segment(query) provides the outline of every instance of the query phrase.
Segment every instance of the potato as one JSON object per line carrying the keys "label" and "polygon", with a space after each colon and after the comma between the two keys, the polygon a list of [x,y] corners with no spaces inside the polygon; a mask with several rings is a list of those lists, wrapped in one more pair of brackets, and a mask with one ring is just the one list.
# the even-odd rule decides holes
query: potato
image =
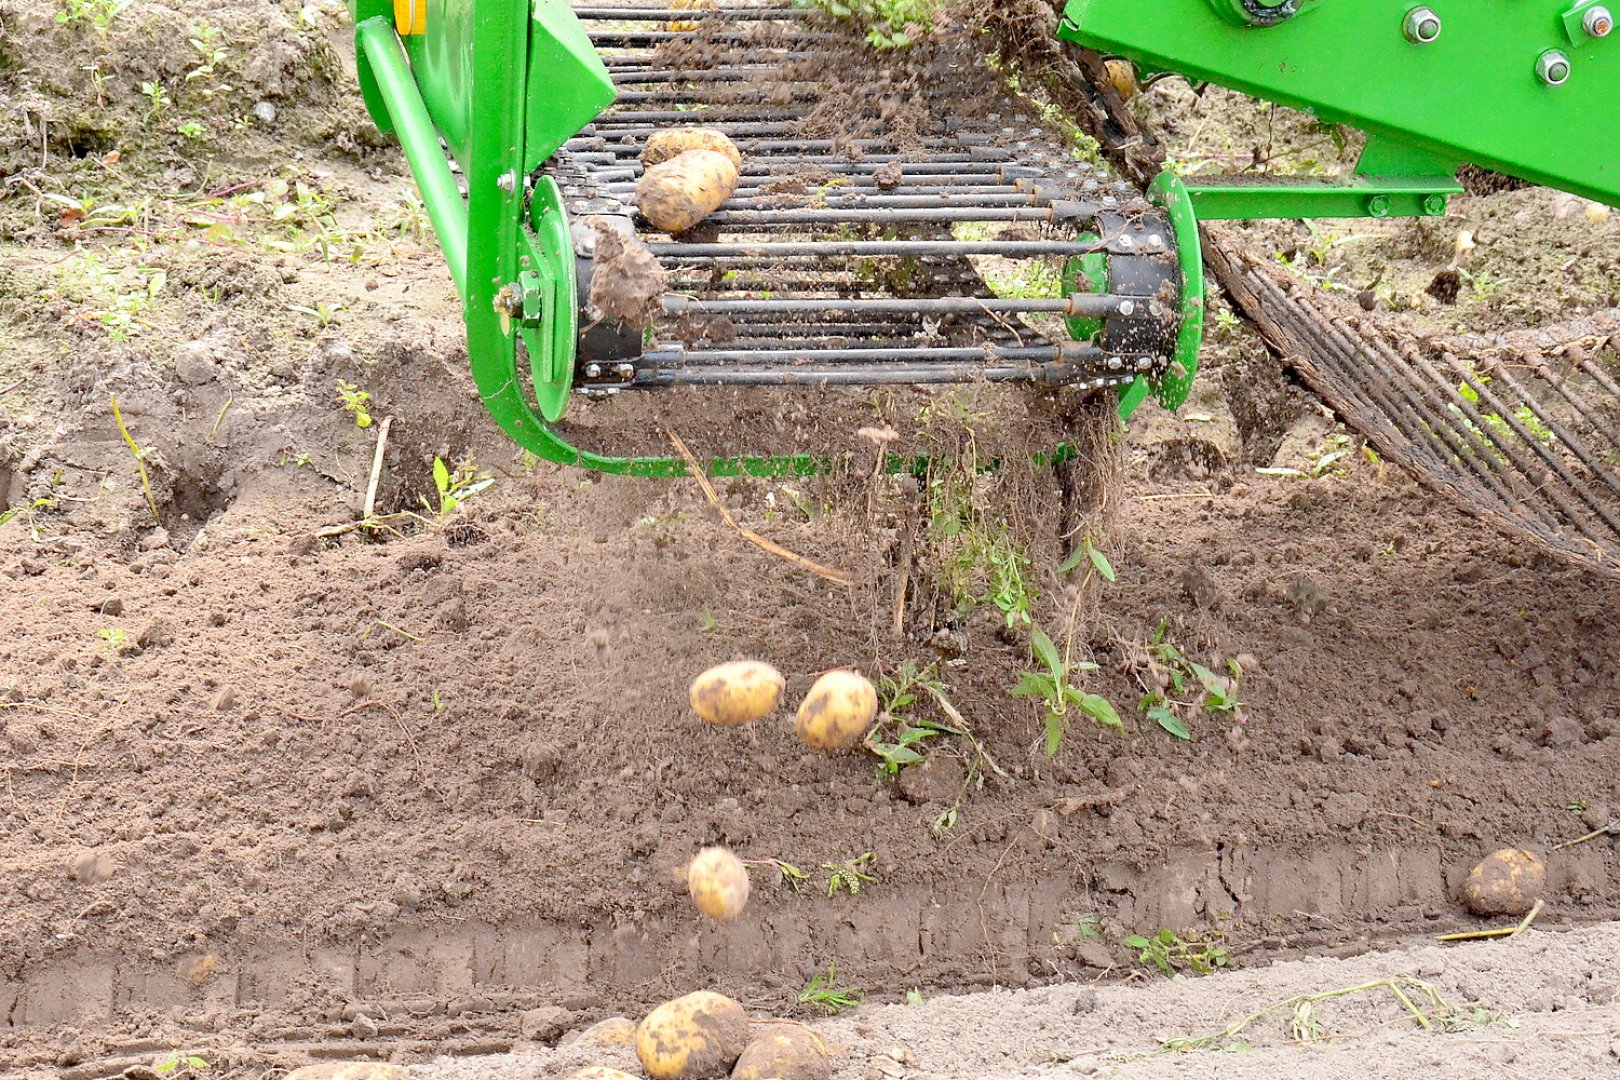
{"label": "potato", "polygon": [[698,909],[711,918],[729,920],[741,913],[749,897],[750,883],[747,868],[731,851],[718,847],[710,847],[701,850],[688,867],[687,877],[689,893]]}
{"label": "potato", "polygon": [[749,1039],[749,1024],[742,1006],[734,1000],[714,992],[698,991],[658,1006],[641,1023],[637,1030],[636,1051],[641,1064],[653,1080],[714,1080],[727,1074],[740,1056]]}
{"label": "potato", "polygon": [[812,1029],[796,1023],[776,1022],[758,1026],[731,1074],[731,1080],[824,1080],[830,1076],[830,1056],[825,1042]]}
{"label": "potato", "polygon": [[[712,11],[717,8],[717,0],[670,0],[668,7],[672,10],[697,10]],[[695,31],[700,28],[701,22],[697,20],[685,20],[665,22],[665,29],[670,32],[682,33]]]}
{"label": "potato", "polygon": [[1140,92],[1135,66],[1128,61],[1120,59],[1110,59],[1105,62],[1109,85],[1119,94],[1122,101],[1128,102]]}
{"label": "potato", "polygon": [[647,166],[657,165],[672,159],[685,151],[695,149],[706,149],[724,154],[739,168],[742,162],[740,152],[730,138],[720,131],[712,128],[693,127],[666,130],[655,133],[649,137],[640,157],[643,164]]}
{"label": "potato", "polygon": [[824,675],[814,684],[797,711],[796,732],[810,748],[828,750],[848,748],[860,740],[873,723],[878,707],[877,694],[871,682],[857,672],[840,670]]}
{"label": "potato", "polygon": [[702,719],[709,723],[722,726],[738,726],[762,719],[776,708],[785,687],[785,680],[780,672],[771,665],[757,661],[738,661],[713,667],[703,673],[691,684],[689,696],[692,709]]}
{"label": "potato", "polygon": [[633,1046],[635,1041],[636,1024],[626,1017],[616,1016],[600,1021],[583,1030],[575,1041],[575,1045],[604,1047]]}
{"label": "potato", "polygon": [[602,1066],[589,1066],[569,1074],[562,1080],[639,1080],[637,1078],[618,1070]]}
{"label": "potato", "polygon": [[1472,913],[1482,916],[1518,916],[1528,912],[1544,890],[1546,882],[1546,868],[1542,860],[1532,853],[1519,849],[1508,848],[1493,853],[1474,868],[1464,884],[1463,897],[1465,905]]}
{"label": "potato", "polygon": [[739,182],[739,167],[723,154],[713,150],[697,149],[684,151],[671,160],[648,168],[637,184],[636,199],[640,214],[656,229],[671,234],[681,234],[693,228],[722,206],[731,197]]}

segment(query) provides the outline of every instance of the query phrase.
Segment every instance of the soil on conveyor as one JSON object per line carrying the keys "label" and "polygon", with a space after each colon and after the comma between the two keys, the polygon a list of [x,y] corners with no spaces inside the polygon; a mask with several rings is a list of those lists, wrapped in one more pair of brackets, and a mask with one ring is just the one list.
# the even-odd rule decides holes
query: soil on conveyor
{"label": "soil on conveyor", "polygon": [[[1350,957],[1407,939],[1483,927],[1458,902],[1463,876],[1487,852],[1513,844],[1547,857],[1543,930],[1612,919],[1620,908],[1620,855],[1611,836],[1552,850],[1609,822],[1620,802],[1620,586],[1549,562],[1481,529],[1364,451],[1238,320],[1218,320],[1193,400],[1176,416],[1145,408],[1121,439],[1097,439],[1081,469],[1017,465],[1062,417],[1038,399],[935,395],[953,465],[918,478],[873,473],[884,425],[915,421],[909,396],[866,398],[869,455],[831,478],[716,481],[735,521],[855,582],[845,589],[739,537],[691,482],[617,479],[534,462],[499,436],[469,381],[458,303],[398,153],[364,118],[341,4],[138,3],[100,27],[41,0],[12,0],[0,31],[0,97],[23,123],[0,134],[0,914],[0,1073],[90,1077],[185,1046],[244,1076],[317,1057],[508,1050],[702,986],[734,994],[757,1013],[806,1014],[798,995],[828,969],[877,1004],[945,991],[1069,984],[1147,975],[1125,937],[1167,930],[1226,950],[1236,968],[1311,951]],[[1413,288],[1410,315],[1489,334],[1612,306],[1613,221],[1528,188],[1460,198],[1444,223],[1388,227],[1325,253],[1346,284],[1424,280],[1448,266],[1457,245],[1439,230],[1471,229],[1497,286],[1449,305]],[[793,737],[790,710],[820,671],[847,665],[888,677],[931,665],[976,740],[938,736],[923,764],[886,776],[871,753],[811,754]],[[1040,703],[1009,693],[1033,661],[1027,627],[995,606],[989,556],[939,528],[943,495],[965,498],[969,523],[1026,551],[1033,622],[1099,669],[1076,677],[1120,709],[1123,733],[1072,716],[1050,759]],[[708,729],[689,715],[687,683],[710,663],[767,659],[788,677],[787,706],[750,731]],[[811,397],[688,393],[663,399],[697,424],[828,439]],[[705,923],[683,895],[679,869],[706,844],[726,844],[754,866],[753,899],[737,923]],[[1165,670],[1164,644],[1217,673],[1237,672],[1238,709],[1212,709],[1184,688],[1182,741],[1137,708]],[[1267,129],[1232,101],[1176,120],[1187,142],[1251,151]],[[355,529],[383,419],[390,423],[377,506],[389,528]],[[445,514],[433,481],[436,460],[463,482],[495,481]],[[1088,535],[1118,580],[1058,568]],[[873,1037],[840,1036],[854,1072],[882,1062]],[[1215,1003],[1226,974],[1179,988]],[[832,882],[852,862],[869,878],[855,893]],[[1003,1017],[1015,999],[997,993],[970,1007]],[[981,445],[1016,463],[981,475]],[[1165,110],[1185,86],[1157,84],[1150,99]],[[1521,216],[1538,243],[1508,243]]]}

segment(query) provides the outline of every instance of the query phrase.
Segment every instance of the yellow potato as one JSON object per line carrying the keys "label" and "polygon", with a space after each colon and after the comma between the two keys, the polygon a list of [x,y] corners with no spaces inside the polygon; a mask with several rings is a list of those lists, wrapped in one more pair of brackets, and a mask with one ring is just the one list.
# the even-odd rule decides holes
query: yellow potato
{"label": "yellow potato", "polygon": [[695,227],[728,201],[739,183],[739,167],[723,154],[712,150],[696,149],[684,151],[672,159],[647,169],[636,186],[636,203],[641,215],[656,229],[671,234],[683,233]]}
{"label": "yellow potato", "polygon": [[639,158],[645,166],[653,166],[672,159],[685,151],[695,149],[706,149],[725,154],[736,166],[741,167],[741,154],[730,138],[720,131],[712,128],[693,127],[666,130],[655,133],[649,137]]}
{"label": "yellow potato", "polygon": [[1463,899],[1470,912],[1483,916],[1518,916],[1528,912],[1545,889],[1546,869],[1542,860],[1532,853],[1519,849],[1508,848],[1493,853],[1474,868],[1464,884]]}
{"label": "yellow potato", "polygon": [[[674,10],[699,10],[712,11],[717,8],[717,0],[670,0],[669,9]],[[700,28],[701,22],[696,19],[665,22],[666,31],[681,33],[694,31]]]}
{"label": "yellow potato", "polygon": [[830,1075],[830,1056],[825,1042],[811,1028],[788,1022],[776,1022],[756,1027],[753,1038],[739,1059],[731,1074],[731,1080],[824,1080]]}
{"label": "yellow potato", "polygon": [[858,673],[841,669],[824,675],[814,684],[797,711],[796,732],[812,749],[844,749],[858,742],[874,722],[878,706],[876,691],[870,681]]}
{"label": "yellow potato", "polygon": [[618,1070],[602,1066],[590,1066],[576,1071],[567,1075],[563,1080],[639,1080],[631,1075]]}
{"label": "yellow potato", "polygon": [[1105,63],[1109,83],[1119,95],[1122,101],[1130,101],[1140,90],[1134,65],[1122,59],[1108,59]]}
{"label": "yellow potato", "polygon": [[576,1045],[605,1047],[634,1046],[637,1025],[627,1017],[617,1016],[602,1020],[583,1030],[576,1041]]}
{"label": "yellow potato", "polygon": [[699,991],[660,1005],[643,1020],[637,1030],[636,1053],[642,1065],[652,1080],[714,1080],[727,1074],[740,1056],[749,1039],[749,1025],[743,1007],[734,1000],[713,992]]}
{"label": "yellow potato", "polygon": [[692,709],[702,719],[712,724],[723,726],[738,726],[761,719],[776,708],[786,683],[781,673],[771,665],[756,661],[740,661],[720,665],[707,670],[691,684],[689,696]]}
{"label": "yellow potato", "polygon": [[689,892],[697,908],[709,917],[717,919],[732,919],[741,913],[749,898],[750,882],[746,866],[731,852],[723,848],[712,847],[701,850],[688,867],[687,879]]}

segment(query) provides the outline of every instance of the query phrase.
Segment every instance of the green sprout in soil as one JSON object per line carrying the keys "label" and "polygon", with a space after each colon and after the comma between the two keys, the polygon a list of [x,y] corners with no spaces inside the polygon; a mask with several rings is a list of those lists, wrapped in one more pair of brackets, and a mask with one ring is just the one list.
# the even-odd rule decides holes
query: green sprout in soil
{"label": "green sprout in soil", "polygon": [[357,427],[363,429],[370,427],[373,421],[368,406],[371,399],[371,394],[344,380],[337,380],[338,402],[352,417]]}
{"label": "green sprout in soil", "polygon": [[178,1052],[172,1052],[154,1066],[152,1071],[165,1076],[179,1077],[194,1071],[201,1071],[210,1068],[209,1063],[205,1058],[195,1055],[184,1055]]}
{"label": "green sprout in soil", "polygon": [[845,892],[852,896],[858,895],[863,885],[874,883],[876,879],[863,871],[863,867],[869,867],[876,859],[875,852],[868,851],[853,859],[840,862],[823,863],[821,868],[829,874],[827,885],[827,895],[830,899],[840,892]]}
{"label": "green sprout in soil", "polygon": [[1124,939],[1125,946],[1137,951],[1139,964],[1153,967],[1167,977],[1185,969],[1205,976],[1229,965],[1230,959],[1228,951],[1210,940],[1193,935],[1185,938],[1168,929],[1162,929],[1152,936],[1132,935]]}
{"label": "green sprout in soil", "polygon": [[966,737],[968,733],[963,729],[929,719],[913,717],[912,710],[925,695],[946,706],[950,706],[949,689],[939,678],[937,664],[920,669],[914,660],[905,660],[893,676],[881,676],[879,688],[884,704],[877,722],[864,741],[865,747],[879,758],[878,774],[897,775],[903,766],[919,763],[925,759],[919,745],[941,734]]}
{"label": "green sprout in soil", "polygon": [[479,472],[475,463],[469,460],[461,464],[453,471],[437,456],[433,465],[433,479],[438,500],[437,517],[442,524],[461,504],[494,484],[493,477]]}
{"label": "green sprout in soil", "polygon": [[93,27],[100,38],[105,41],[108,29],[117,16],[130,6],[133,0],[63,0],[62,9],[55,17],[56,24],[70,26],[86,21]]}
{"label": "green sprout in soil", "polygon": [[827,973],[814,976],[797,998],[797,1004],[814,1006],[832,1015],[860,1004],[864,999],[864,992],[855,988],[841,987],[836,984],[836,967],[830,963]]}

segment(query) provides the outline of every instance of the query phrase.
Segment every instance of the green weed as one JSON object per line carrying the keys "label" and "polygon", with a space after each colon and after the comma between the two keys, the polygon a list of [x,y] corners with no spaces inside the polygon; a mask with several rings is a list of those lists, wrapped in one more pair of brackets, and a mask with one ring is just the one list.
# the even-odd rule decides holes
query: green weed
{"label": "green weed", "polygon": [[1184,740],[1191,739],[1188,718],[1201,711],[1212,716],[1229,716],[1242,722],[1241,682],[1242,668],[1234,658],[1225,661],[1225,676],[1188,659],[1176,645],[1167,639],[1168,620],[1161,622],[1145,649],[1140,648],[1132,666],[1138,682],[1144,692],[1138,706],[1141,712],[1171,735]]}
{"label": "green weed", "polygon": [[172,1052],[153,1067],[153,1071],[162,1074],[171,1074],[178,1076],[193,1071],[207,1070],[211,1065],[205,1058],[195,1055],[184,1055],[177,1051]]}
{"label": "green weed", "polygon": [[440,458],[435,457],[433,467],[433,478],[438,502],[437,513],[439,522],[444,522],[460,505],[494,484],[494,477],[478,472],[476,466],[470,459],[460,465],[453,471]]}
{"label": "green weed", "polygon": [[1031,629],[1031,653],[1045,670],[1023,672],[1011,693],[1015,696],[1037,698],[1044,708],[1045,752],[1049,759],[1055,758],[1060,749],[1071,713],[1074,709],[1108,727],[1123,731],[1124,725],[1112,703],[1100,695],[1083,691],[1074,682],[1075,674],[1099,671],[1098,665],[1088,661],[1077,661],[1060,653],[1050,637],[1037,626]]}
{"label": "green weed", "polygon": [[104,41],[108,29],[114,20],[132,4],[133,0],[63,0],[62,7],[55,17],[56,24],[68,26],[87,21]]}
{"label": "green weed", "polygon": [[1132,935],[1124,939],[1125,947],[1138,951],[1138,963],[1154,968],[1167,977],[1183,970],[1189,970],[1202,975],[1207,975],[1228,966],[1230,959],[1227,950],[1210,940],[1195,935],[1185,939],[1169,929],[1162,929],[1152,936]]}
{"label": "green weed", "polygon": [[877,722],[864,741],[866,748],[879,758],[878,774],[896,775],[902,767],[920,762],[925,758],[917,746],[941,734],[968,736],[967,730],[932,720],[915,718],[911,711],[925,695],[951,709],[948,688],[938,677],[936,664],[919,670],[914,660],[905,660],[893,676],[885,675],[880,678],[879,687],[884,706]]}
{"label": "green weed", "polygon": [[851,20],[866,28],[868,45],[880,51],[890,51],[909,47],[921,36],[933,31],[933,14],[941,6],[942,0],[794,0],[795,6],[823,11],[836,18]]}
{"label": "green weed", "polygon": [[372,397],[369,392],[359,389],[356,385],[340,379],[337,383],[337,400],[346,412],[350,414],[358,428],[363,429],[369,428],[374,420],[368,408]]}
{"label": "green weed", "polygon": [[821,868],[829,874],[827,885],[827,894],[829,898],[835,896],[840,892],[845,892],[852,896],[858,895],[863,885],[875,883],[875,878],[864,872],[862,868],[870,866],[876,859],[875,853],[869,851],[853,859],[840,862],[823,863]]}
{"label": "green weed", "polygon": [[836,967],[830,963],[827,973],[814,976],[797,998],[797,1004],[814,1006],[832,1015],[860,1004],[864,999],[864,992],[858,989],[838,986],[836,982]]}

